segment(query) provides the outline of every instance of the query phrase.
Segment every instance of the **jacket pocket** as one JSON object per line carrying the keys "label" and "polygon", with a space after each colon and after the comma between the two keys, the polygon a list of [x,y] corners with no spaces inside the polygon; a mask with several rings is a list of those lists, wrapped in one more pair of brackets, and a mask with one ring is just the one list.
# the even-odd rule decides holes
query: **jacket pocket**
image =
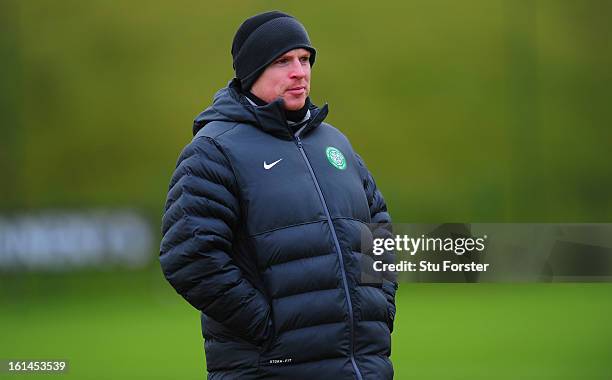
{"label": "jacket pocket", "polygon": [[391,333],[392,331],[393,333],[395,315],[396,313],[396,308],[394,304],[389,303],[387,307],[387,324]]}
{"label": "jacket pocket", "polygon": [[276,341],[277,335],[275,331],[274,325],[271,319],[268,323],[270,334],[270,336],[260,345],[257,346],[260,348],[260,353],[264,353],[270,350],[270,349]]}
{"label": "jacket pocket", "polygon": [[354,251],[352,253],[357,257],[359,264],[360,272],[358,280],[360,285],[364,285],[377,287],[381,288],[383,281],[383,273],[374,269],[374,264],[375,258],[369,255]]}
{"label": "jacket pocket", "polygon": [[397,288],[397,284],[394,283],[383,278],[382,285],[382,289],[387,301],[387,322],[390,332],[394,331],[393,330],[395,317],[396,313],[395,296]]}
{"label": "jacket pocket", "polygon": [[202,333],[205,341],[204,343],[207,371],[223,371],[234,368],[241,367],[256,367],[259,360],[260,347],[237,336],[221,324],[205,316],[202,319]]}

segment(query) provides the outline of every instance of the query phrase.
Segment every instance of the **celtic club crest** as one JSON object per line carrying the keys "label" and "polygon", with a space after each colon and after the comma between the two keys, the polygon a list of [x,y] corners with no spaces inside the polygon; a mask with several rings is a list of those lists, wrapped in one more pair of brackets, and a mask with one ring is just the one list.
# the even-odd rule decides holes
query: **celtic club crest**
{"label": "celtic club crest", "polygon": [[331,165],[337,168],[338,169],[342,170],[346,169],[347,163],[346,165],[346,160],[344,156],[340,150],[334,147],[330,147],[332,146],[326,148],[326,154],[327,158]]}

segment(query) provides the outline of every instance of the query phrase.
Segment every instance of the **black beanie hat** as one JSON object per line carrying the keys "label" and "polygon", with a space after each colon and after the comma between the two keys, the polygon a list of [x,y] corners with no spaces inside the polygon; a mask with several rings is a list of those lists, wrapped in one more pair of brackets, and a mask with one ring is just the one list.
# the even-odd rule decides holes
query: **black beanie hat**
{"label": "black beanie hat", "polygon": [[316,50],[311,45],[307,32],[301,23],[293,17],[280,11],[271,11],[252,16],[243,22],[237,31],[234,37],[231,51],[233,59],[233,66],[243,89],[248,91],[256,80],[270,63],[275,59],[288,51],[299,48],[303,48],[311,52],[310,65],[314,65]]}

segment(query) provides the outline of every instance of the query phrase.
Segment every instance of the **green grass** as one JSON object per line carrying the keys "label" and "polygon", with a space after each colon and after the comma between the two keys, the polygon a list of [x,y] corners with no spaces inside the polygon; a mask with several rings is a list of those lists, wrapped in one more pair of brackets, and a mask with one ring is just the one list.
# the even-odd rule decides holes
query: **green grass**
{"label": "green grass", "polygon": [[[612,311],[611,284],[415,284],[403,283],[397,296],[398,312],[393,340],[393,359],[397,379],[608,379],[612,374],[612,328],[608,323]],[[1,329],[0,359],[19,358],[60,358],[70,360],[70,372],[61,377],[80,379],[203,379],[205,365],[198,316],[164,281],[158,271],[146,272],[92,273],[45,276],[2,276],[0,325]]]}
{"label": "green grass", "polygon": [[612,284],[403,284],[398,297],[399,309],[397,320],[398,327],[393,336],[393,358],[398,379],[610,379],[612,375],[612,327],[608,324],[612,308]]}

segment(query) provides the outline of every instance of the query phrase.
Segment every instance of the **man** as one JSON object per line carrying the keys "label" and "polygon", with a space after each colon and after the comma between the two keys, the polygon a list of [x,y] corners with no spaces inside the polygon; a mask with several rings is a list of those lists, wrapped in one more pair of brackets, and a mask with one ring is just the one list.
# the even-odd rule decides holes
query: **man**
{"label": "man", "polygon": [[361,266],[366,256],[359,252],[361,233],[367,223],[390,223],[385,202],[369,172],[344,135],[324,121],[329,107],[317,108],[309,99],[311,71],[316,53],[303,26],[292,16],[276,11],[253,16],[242,24],[234,37],[232,53],[236,77],[215,95],[213,104],[197,117],[193,127],[194,139],[181,153],[171,181],[163,218],[160,260],[165,276],[178,293],[200,311],[209,379],[391,379],[390,339],[395,311],[394,297],[397,285],[393,278],[380,278],[376,281],[362,281]]}

